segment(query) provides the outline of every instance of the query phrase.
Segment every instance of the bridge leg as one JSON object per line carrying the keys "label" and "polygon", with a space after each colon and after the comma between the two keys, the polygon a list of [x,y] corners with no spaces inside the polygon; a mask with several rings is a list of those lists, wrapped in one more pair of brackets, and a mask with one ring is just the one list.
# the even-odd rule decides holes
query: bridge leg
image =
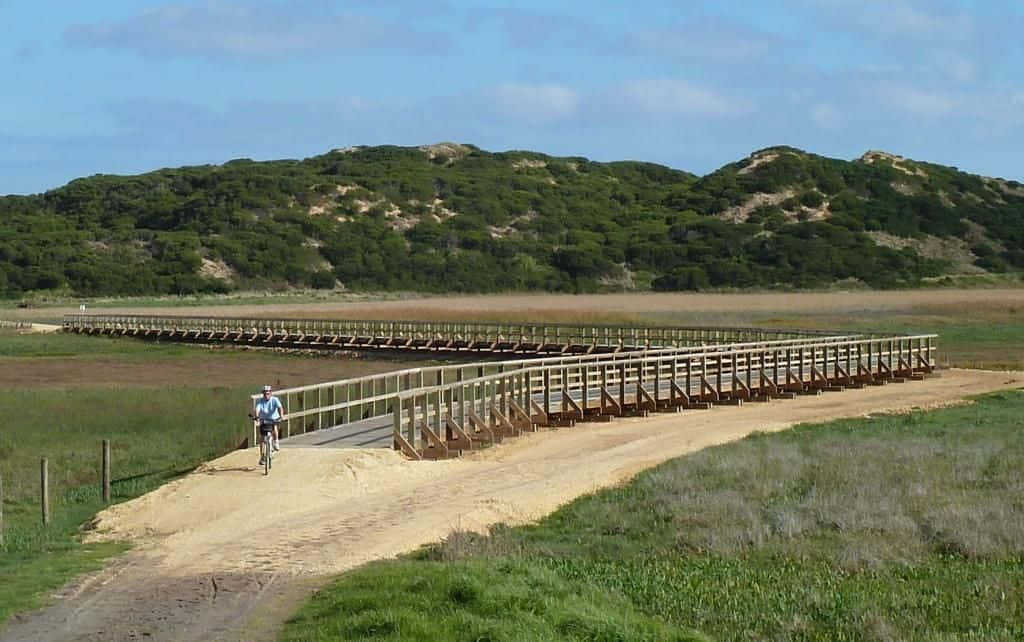
{"label": "bridge leg", "polygon": [[421,420],[419,426],[423,442],[428,444],[424,449],[422,455],[424,459],[444,459],[450,457],[450,452],[447,445],[427,424],[425,420]]}

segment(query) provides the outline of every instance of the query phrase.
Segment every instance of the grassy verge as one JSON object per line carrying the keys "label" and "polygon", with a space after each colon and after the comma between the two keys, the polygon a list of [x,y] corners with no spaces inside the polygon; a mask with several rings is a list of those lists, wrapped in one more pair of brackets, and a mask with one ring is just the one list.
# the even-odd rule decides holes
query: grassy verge
{"label": "grassy verge", "polygon": [[631,484],[579,499],[536,525],[518,528],[497,527],[487,536],[457,532],[443,543],[397,561],[376,563],[345,575],[322,591],[286,625],[284,639],[485,640],[547,639],[562,640],[685,639],[704,634],[716,639],[951,639],[1017,640],[1024,638],[1024,484],[1024,447],[1018,419],[1024,411],[1024,391],[983,396],[973,405],[942,410],[801,426],[783,433],[760,435],[681,458],[639,475]]}
{"label": "grassy verge", "polygon": [[978,323],[936,323],[931,325],[931,332],[939,333],[940,361],[961,367],[970,368],[1024,370],[1024,322],[1009,322],[1000,324]]}
{"label": "grassy verge", "polygon": [[[66,389],[62,387],[12,388],[5,391],[6,417],[0,435],[0,475],[3,481],[3,544],[0,548],[0,624],[12,614],[39,605],[41,597],[82,572],[98,568],[106,558],[125,549],[123,544],[81,545],[80,530],[103,506],[100,488],[101,439],[111,439],[114,502],[133,498],[192,468],[237,446],[249,429],[239,401],[252,391],[254,385],[217,387],[198,381],[156,387]],[[0,336],[0,355],[7,364],[17,363],[26,372],[35,361],[58,359],[86,367],[96,359],[147,363],[147,367],[157,368],[168,359],[194,359],[200,369],[204,354],[190,347],[70,335],[5,333]],[[51,524],[42,526],[39,493],[39,464],[42,457],[48,458]],[[96,371],[97,385],[102,384],[102,371]]]}
{"label": "grassy verge", "polygon": [[[238,402],[252,389],[175,387],[160,389],[13,390],[4,395],[11,409],[0,437],[0,472],[4,487],[4,542],[0,564],[0,622],[12,613],[36,605],[38,593],[55,588],[76,573],[96,567],[104,557],[124,548],[113,545],[81,547],[78,536],[80,527],[103,507],[100,490],[101,440],[110,438],[113,475],[112,498],[115,502],[133,498],[239,445],[248,428]],[[39,464],[42,457],[48,458],[52,524],[42,527],[39,497]]]}
{"label": "grassy verge", "polygon": [[[134,498],[238,446],[251,428],[245,418],[247,397],[265,381],[295,385],[394,369],[402,365],[394,360],[358,360],[307,358],[258,351],[206,350],[192,346],[75,335],[0,332],[0,366],[4,367],[6,419],[0,433],[0,476],[3,482],[4,545],[0,546],[0,626],[14,613],[40,605],[40,598],[82,572],[98,568],[106,558],[126,549],[120,544],[82,545],[81,530],[103,507],[100,488],[101,440],[111,439],[114,503]],[[51,523],[43,528],[39,498],[39,466],[41,457],[48,458]]]}
{"label": "grassy verge", "polygon": [[882,321],[832,317],[776,318],[767,321],[766,326],[773,327],[816,329],[838,329],[867,333],[938,334],[938,364],[966,368],[1024,370],[1024,320],[1014,311],[1006,315],[981,315],[973,319],[967,310],[958,315],[911,314],[889,317]]}
{"label": "grassy verge", "polygon": [[13,331],[0,332],[0,357],[32,358],[37,357],[65,357],[86,358],[100,355],[122,357],[137,356],[149,359],[157,357],[197,355],[202,355],[195,347],[182,344],[159,343],[99,336],[93,337],[59,332],[26,334]]}

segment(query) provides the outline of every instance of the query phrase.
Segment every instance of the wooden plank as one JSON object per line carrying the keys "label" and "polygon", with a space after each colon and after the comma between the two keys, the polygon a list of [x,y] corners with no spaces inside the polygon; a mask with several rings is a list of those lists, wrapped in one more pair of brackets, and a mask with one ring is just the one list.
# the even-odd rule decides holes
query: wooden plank
{"label": "wooden plank", "polygon": [[529,401],[532,421],[534,424],[547,426],[549,422],[548,412],[539,405],[532,397]]}
{"label": "wooden plank", "polygon": [[[779,390],[778,386],[774,380],[766,374],[763,368],[758,370],[759,376],[759,383],[762,394],[774,395],[778,394]],[[767,387],[767,393],[765,390]]]}
{"label": "wooden plank", "polygon": [[680,387],[674,379],[670,383],[670,403],[674,405],[689,406],[690,404],[690,399],[689,394]]}
{"label": "wooden plank", "polygon": [[446,431],[454,434],[454,439],[446,439],[449,449],[454,448],[461,450],[470,450],[479,445],[472,439],[454,419],[449,412],[444,419]]}
{"label": "wooden plank", "polygon": [[636,387],[636,402],[638,410],[657,411],[657,401],[650,393],[642,383],[637,382]]}
{"label": "wooden plank", "polygon": [[449,457],[449,449],[447,445],[428,425],[425,421],[421,419],[418,426],[423,440],[427,445],[422,452],[423,458],[430,459],[441,459]]}
{"label": "wooden plank", "polygon": [[699,375],[701,387],[701,398],[703,399],[708,395],[711,399],[711,400],[716,402],[721,400],[721,396],[718,389],[711,385],[707,378],[704,374]]}
{"label": "wooden plank", "polygon": [[515,399],[509,399],[510,415],[510,419],[517,427],[521,431],[535,431],[536,427],[533,422],[532,418]]}
{"label": "wooden plank", "polygon": [[562,417],[571,417],[577,420],[582,420],[584,414],[581,406],[566,392],[563,386],[562,396],[563,406]]}
{"label": "wooden plank", "polygon": [[738,393],[734,390],[732,394],[734,397],[749,400],[751,397],[751,391],[745,382],[740,379],[734,374],[733,377],[733,383],[734,389],[737,385],[740,389]]}
{"label": "wooden plank", "polygon": [[811,387],[824,388],[828,387],[829,383],[827,377],[818,369],[816,365],[812,364],[811,367]]}
{"label": "wooden plank", "polygon": [[399,433],[394,434],[393,448],[396,450],[400,450],[403,454],[412,459],[418,461],[423,459],[420,453]]}
{"label": "wooden plank", "polygon": [[520,431],[515,424],[511,421],[497,408],[492,406],[489,410],[490,415],[495,424],[495,427],[501,430],[505,436],[519,436]]}
{"label": "wooden plank", "polygon": [[615,398],[608,390],[606,386],[602,385],[601,388],[601,414],[612,414],[618,416],[622,416],[622,408],[619,403]]}
{"label": "wooden plank", "polygon": [[468,414],[469,423],[472,430],[472,434],[476,435],[475,439],[484,439],[491,443],[501,442],[502,436],[491,429],[489,425],[478,416],[474,410],[470,410]]}

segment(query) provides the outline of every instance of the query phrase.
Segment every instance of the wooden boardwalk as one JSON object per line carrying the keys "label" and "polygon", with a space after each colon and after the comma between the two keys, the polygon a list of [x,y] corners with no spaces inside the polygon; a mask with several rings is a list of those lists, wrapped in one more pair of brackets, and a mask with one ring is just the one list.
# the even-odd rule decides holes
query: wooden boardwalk
{"label": "wooden boardwalk", "polygon": [[813,331],[733,327],[633,326],[373,320],[281,319],[127,315],[73,314],[64,317],[62,326],[65,331],[86,334],[125,336],[154,340],[205,343],[226,343],[255,346],[318,349],[401,350],[516,355],[609,353],[661,347],[678,347],[818,337],[830,334]]}
{"label": "wooden boardwalk", "polygon": [[608,421],[615,417],[757,402],[919,379],[935,370],[937,335],[847,334],[752,328],[666,327],[588,325],[229,318],[137,315],[68,315],[62,326],[68,332],[174,341],[330,349],[401,350],[491,354],[498,360],[410,369],[277,391],[288,413],[280,429],[287,445],[350,447],[390,446],[415,459],[447,458],[546,426],[568,426],[587,421]]}

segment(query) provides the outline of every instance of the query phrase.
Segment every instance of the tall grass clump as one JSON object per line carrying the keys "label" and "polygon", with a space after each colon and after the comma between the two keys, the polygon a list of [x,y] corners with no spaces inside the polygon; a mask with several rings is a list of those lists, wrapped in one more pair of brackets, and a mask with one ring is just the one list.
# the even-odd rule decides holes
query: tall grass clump
{"label": "tall grass clump", "polygon": [[[1019,417],[1024,416],[1024,390],[987,395],[960,407],[800,426],[780,433],[763,434],[682,457],[639,475],[632,483],[578,499],[537,524],[516,529],[499,525],[486,534],[456,532],[439,544],[395,562],[377,564],[341,578],[312,601],[285,630],[295,640],[313,629],[340,639],[561,639],[645,639],[638,622],[656,622],[659,636],[702,634],[720,640],[845,640],[1024,639],[1024,444]],[[499,627],[521,618],[513,612],[478,613],[451,602],[445,589],[421,591],[414,578],[462,577],[476,588],[476,600],[487,602],[514,584],[497,569],[516,568],[578,588],[583,611],[633,618],[612,632],[559,629],[520,638]],[[438,623],[429,632],[352,630],[342,623],[379,613],[383,603],[395,619],[427,614]],[[472,614],[490,619],[494,634],[480,638],[459,635],[456,623]],[[369,585],[389,596],[380,602],[354,597]],[[515,593],[540,599],[547,593],[538,584],[529,584]]]}

